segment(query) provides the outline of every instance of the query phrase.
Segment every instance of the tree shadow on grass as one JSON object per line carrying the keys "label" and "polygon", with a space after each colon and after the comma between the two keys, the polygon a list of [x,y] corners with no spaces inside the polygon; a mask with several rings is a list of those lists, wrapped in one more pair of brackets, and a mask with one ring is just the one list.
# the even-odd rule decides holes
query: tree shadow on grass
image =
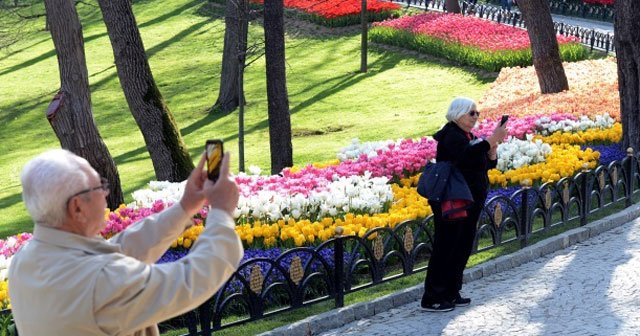
{"label": "tree shadow on grass", "polygon": [[[192,33],[198,30],[210,22],[210,20],[203,20],[180,32],[171,38],[165,41],[158,44],[151,48],[146,50],[146,54],[148,59],[152,57],[157,53],[170,45],[179,41],[183,39]],[[117,77],[117,72],[114,72],[109,75],[90,85],[91,91],[95,91],[101,88],[110,81]]]}
{"label": "tree shadow on grass", "polygon": [[[343,77],[341,80],[331,87],[320,92],[308,99],[291,108],[289,113],[293,114],[316,103],[317,102],[326,98],[358,83],[365,79],[375,76],[383,72],[394,68],[399,62],[401,58],[388,54],[383,54],[375,61],[368,65],[369,69],[367,73],[351,73],[338,77]],[[307,89],[319,85],[315,83]],[[330,82],[333,79],[329,79],[324,82]]]}
{"label": "tree shadow on grass", "polygon": [[[39,105],[44,104],[51,99],[52,99],[58,90],[57,89],[50,91],[46,92],[35,97],[16,102],[11,102],[9,106],[5,105],[5,106],[0,107],[0,110],[4,111],[0,116],[0,125],[6,125],[12,120],[16,118],[20,115],[22,115],[34,109]],[[41,116],[41,117],[45,118],[45,110],[43,110]]]}
{"label": "tree shadow on grass", "polygon": [[161,15],[155,18],[150,20],[143,23],[138,24],[138,28],[142,28],[150,26],[161,23],[170,18],[181,14],[191,8],[203,2],[200,0],[194,0],[183,5],[167,13]]}
{"label": "tree shadow on grass", "polygon": [[20,192],[13,194],[0,198],[0,209],[4,209],[10,207],[19,203],[22,201],[22,196]]}
{"label": "tree shadow on grass", "polygon": [[484,84],[494,82],[500,72],[492,72],[474,67],[462,64],[446,59],[433,56],[416,51],[399,47],[375,43],[371,43],[369,51],[380,54],[392,53],[405,59],[408,57],[422,63],[426,63],[434,65],[437,65],[448,68],[454,68],[462,70],[474,76],[476,80]]}
{"label": "tree shadow on grass", "polygon": [[[231,111],[226,113],[218,112],[210,112],[204,115],[201,119],[196,121],[190,125],[180,129],[180,134],[184,136],[188,135],[196,131],[200,131],[203,127],[211,125],[217,121],[235,112]],[[224,140],[232,140],[231,136],[223,139]],[[220,138],[216,136],[213,136],[209,138]]]}
{"label": "tree shadow on grass", "polygon": [[[199,120],[179,130],[183,137],[196,131],[199,131],[206,126],[213,124],[218,120],[228,115],[230,113],[207,113]],[[146,145],[128,151],[114,157],[115,164],[121,164],[133,162],[145,159],[144,157],[138,157],[147,152],[147,148]],[[189,150],[190,155],[198,154],[201,149],[196,149],[194,150]],[[230,136],[222,139],[228,141],[234,137]],[[217,136],[211,136],[212,138]]]}
{"label": "tree shadow on grass", "polygon": [[42,43],[46,42],[50,40],[49,38],[44,38],[29,45],[16,50],[13,50],[8,52],[1,57],[0,56],[0,61],[4,60],[14,55],[36,46]]}
{"label": "tree shadow on grass", "polygon": [[[166,20],[174,16],[178,15],[202,2],[199,0],[194,0],[156,18],[150,20],[138,25],[139,28],[142,28],[161,23]],[[52,50],[10,67],[4,70],[0,71],[0,76],[14,72],[23,68],[29,67],[56,55],[55,49]],[[101,37],[107,36],[107,32],[100,33],[85,37],[84,42],[85,44]],[[50,39],[45,39],[37,43],[31,45],[20,50],[23,51],[45,41]],[[146,51],[149,58],[150,56],[150,51]],[[3,59],[9,57],[10,55],[3,57]],[[166,47],[167,46],[163,46],[159,49]],[[173,37],[170,41],[175,39]]]}

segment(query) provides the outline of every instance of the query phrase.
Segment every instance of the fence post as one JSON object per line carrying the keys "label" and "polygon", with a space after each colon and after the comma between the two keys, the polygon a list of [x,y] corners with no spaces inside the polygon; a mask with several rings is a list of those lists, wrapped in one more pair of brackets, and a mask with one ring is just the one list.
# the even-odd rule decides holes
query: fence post
{"label": "fence post", "polygon": [[609,52],[610,44],[610,37],[609,33],[607,33],[606,38],[605,48],[605,52],[607,53]]}
{"label": "fence post", "polygon": [[521,225],[520,229],[523,234],[523,238],[521,241],[521,248],[525,248],[528,244],[529,230],[530,227],[529,222],[530,218],[529,213],[529,199],[528,199],[531,186],[531,181],[528,179],[524,179],[520,182],[523,193],[521,193],[522,197],[521,202]]}
{"label": "fence post", "polygon": [[581,199],[582,199],[580,210],[580,226],[583,226],[587,224],[587,218],[589,210],[590,197],[590,193],[588,189],[588,173],[589,171],[588,166],[585,162],[582,167],[581,183],[580,188]]}
{"label": "fence post", "polygon": [[335,236],[334,259],[334,275],[335,297],[335,308],[344,307],[344,249],[343,232],[343,228],[338,226],[335,230]]}
{"label": "fence post", "polygon": [[626,171],[627,173],[625,177],[626,181],[625,196],[625,207],[629,207],[633,203],[632,200],[634,180],[634,174],[635,176],[634,170],[635,166],[634,157],[634,153],[633,148],[629,147],[627,150],[626,165]]}

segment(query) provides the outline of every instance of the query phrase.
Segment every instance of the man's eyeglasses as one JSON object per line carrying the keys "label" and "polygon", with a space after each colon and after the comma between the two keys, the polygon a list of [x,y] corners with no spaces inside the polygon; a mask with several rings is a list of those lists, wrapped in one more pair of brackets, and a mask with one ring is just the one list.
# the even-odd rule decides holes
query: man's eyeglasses
{"label": "man's eyeglasses", "polygon": [[100,190],[100,189],[105,192],[107,192],[110,190],[109,187],[109,183],[107,179],[103,177],[101,177],[101,185],[96,187],[83,190],[76,193],[72,195],[68,198],[67,202],[68,204],[71,199],[72,198],[78,196],[82,194],[91,192],[96,190]]}
{"label": "man's eyeglasses", "polygon": [[468,114],[473,117],[478,116],[479,118],[480,112],[472,110],[472,112],[471,110]]}

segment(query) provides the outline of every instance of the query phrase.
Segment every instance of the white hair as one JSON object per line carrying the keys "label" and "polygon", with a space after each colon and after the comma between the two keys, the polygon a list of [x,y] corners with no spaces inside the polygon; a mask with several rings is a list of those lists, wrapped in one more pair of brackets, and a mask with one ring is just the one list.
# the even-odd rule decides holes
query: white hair
{"label": "white hair", "polygon": [[90,165],[86,160],[64,149],[55,149],[43,153],[30,160],[23,169],[21,175],[21,181],[23,190],[22,195],[27,210],[36,224],[55,228],[61,226],[66,218],[66,210],[69,197],[78,191],[88,187],[89,183],[89,177],[86,170]]}
{"label": "white hair", "polygon": [[451,122],[456,120],[465,114],[466,114],[475,109],[476,109],[476,103],[472,99],[464,97],[455,97],[449,107],[446,116],[447,121]]}

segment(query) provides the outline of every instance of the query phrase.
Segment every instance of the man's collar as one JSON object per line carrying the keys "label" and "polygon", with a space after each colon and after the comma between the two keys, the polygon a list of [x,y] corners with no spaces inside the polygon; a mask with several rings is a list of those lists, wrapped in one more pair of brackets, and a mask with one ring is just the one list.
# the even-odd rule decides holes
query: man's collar
{"label": "man's collar", "polygon": [[120,245],[113,244],[99,236],[90,238],[64,231],[36,224],[34,227],[33,239],[45,243],[65,248],[81,250],[91,254],[116,253],[121,253]]}

